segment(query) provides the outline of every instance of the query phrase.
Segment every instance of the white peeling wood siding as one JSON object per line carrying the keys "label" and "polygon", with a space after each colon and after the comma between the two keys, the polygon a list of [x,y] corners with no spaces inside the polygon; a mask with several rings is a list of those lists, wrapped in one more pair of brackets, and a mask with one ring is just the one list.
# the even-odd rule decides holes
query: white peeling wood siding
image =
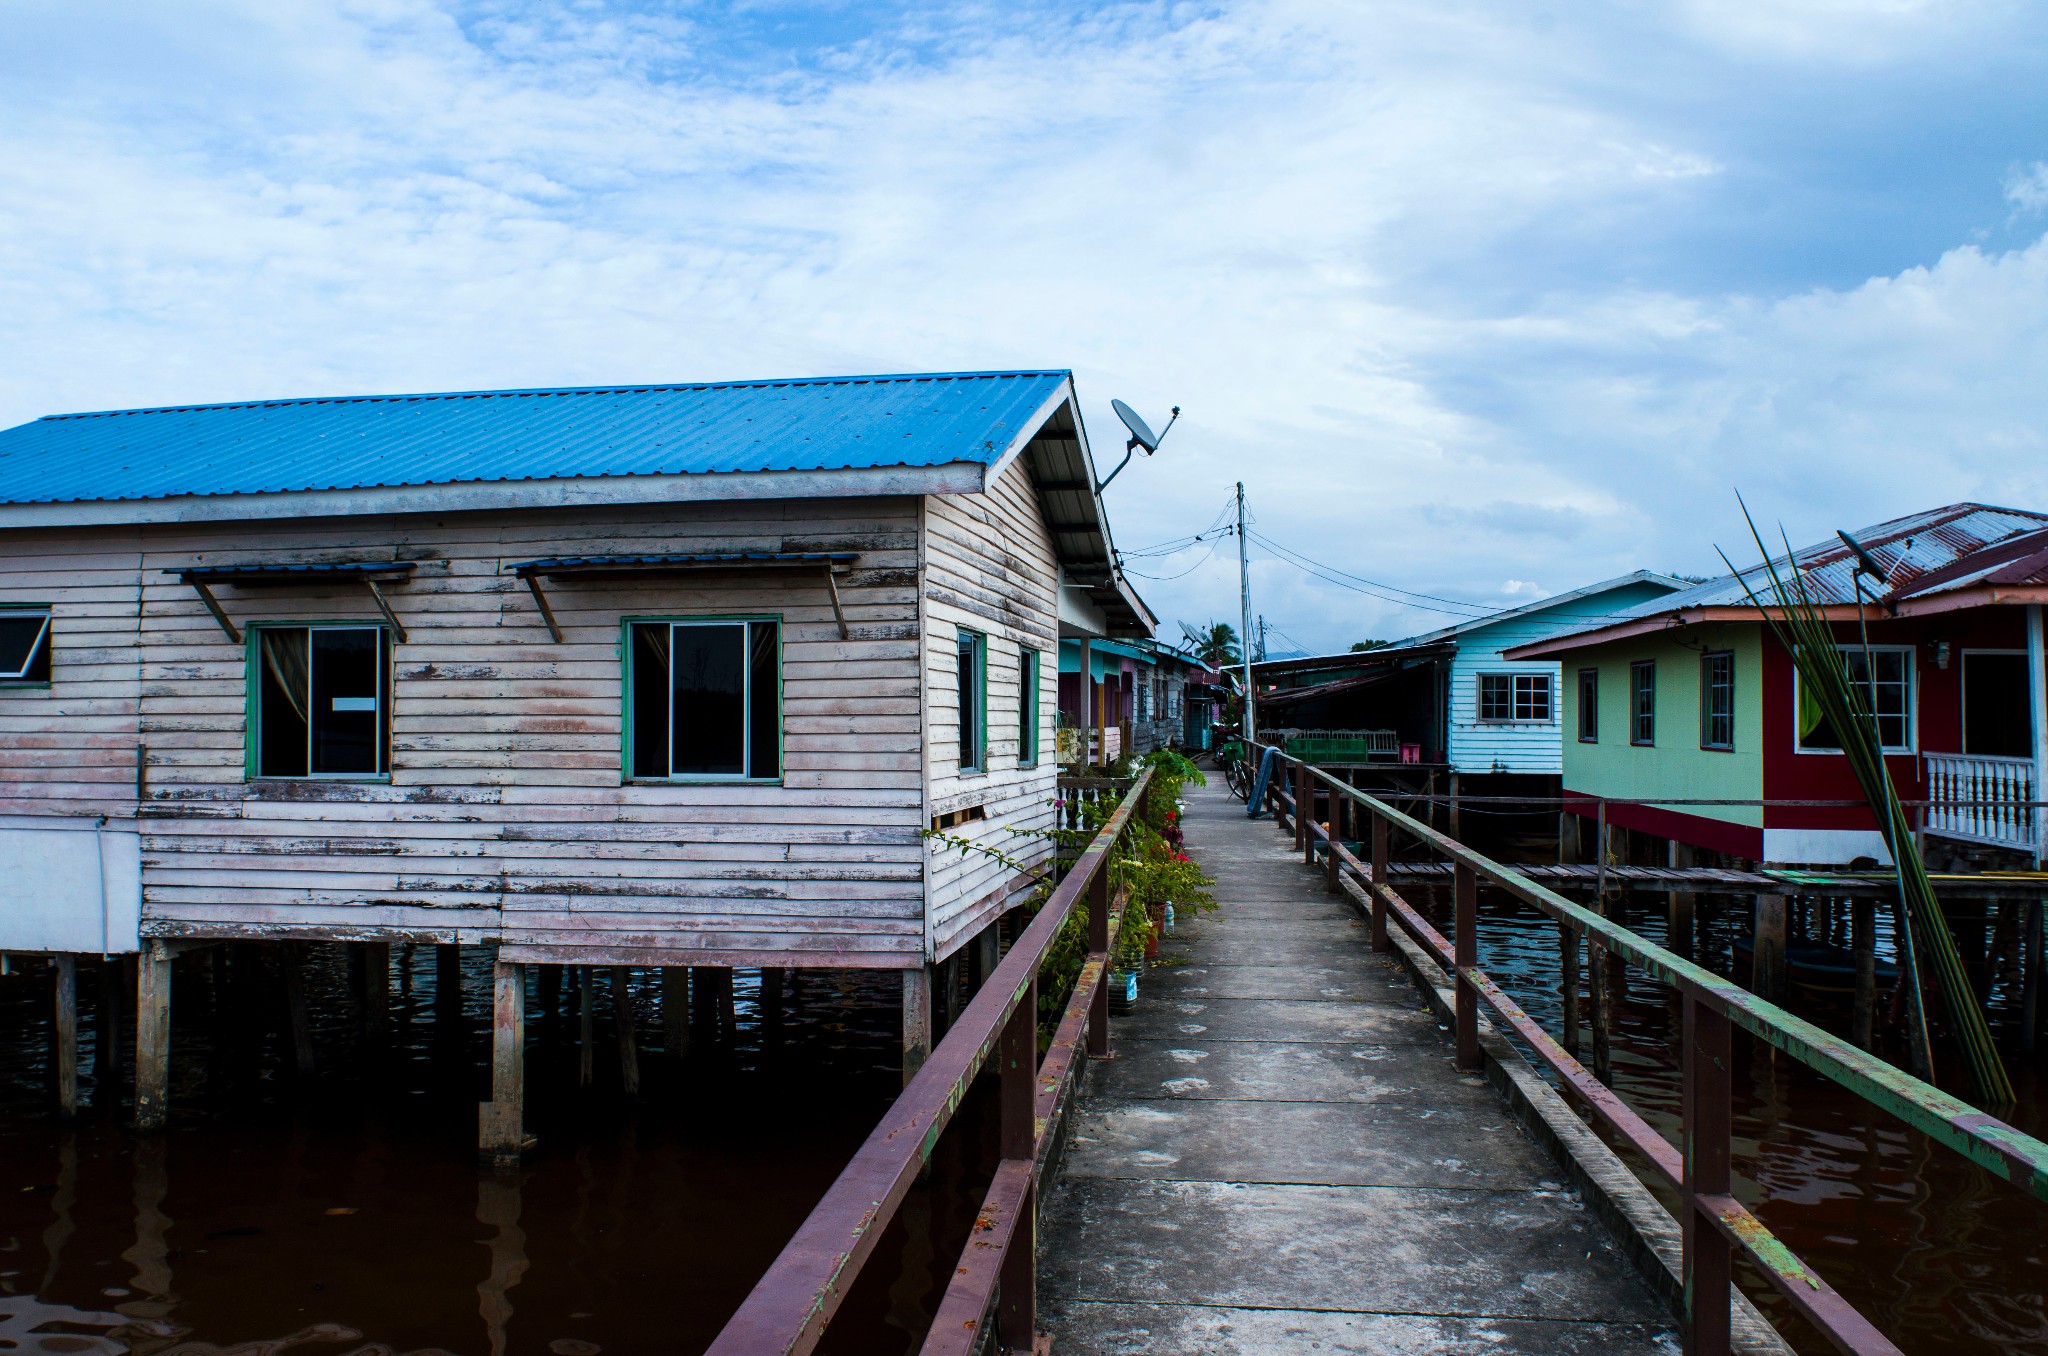
{"label": "white peeling wood siding", "polygon": [[139,717],[138,627],[138,532],[126,528],[91,531],[41,530],[7,533],[0,551],[0,604],[52,607],[50,686],[0,688],[0,816],[130,819],[134,815]]}
{"label": "white peeling wood siding", "polygon": [[[1050,856],[1050,843],[1037,835],[1053,826],[1057,776],[1051,730],[1057,703],[1057,566],[1037,493],[1023,465],[1012,463],[985,494],[928,497],[925,514],[925,688],[929,725],[925,756],[933,817],[979,806],[984,816],[945,831],[1010,858],[1014,866],[989,855],[933,841],[927,859],[927,888],[933,959],[943,959],[999,914],[1020,866],[1039,870]],[[987,635],[987,769],[963,775],[960,770],[957,646],[962,627]],[[1024,649],[1039,653],[1038,760],[1033,767],[1020,767],[1019,677]]]}
{"label": "white peeling wood siding", "polygon": [[[52,737],[68,779],[9,777],[8,805],[31,812],[39,801],[113,807],[134,784],[133,745],[145,745],[144,931],[154,935],[404,936],[757,958],[750,963],[915,965],[925,952],[923,767],[919,756],[918,499],[905,497],[553,510],[69,531],[72,601],[49,594],[66,614],[55,708],[0,696],[0,740],[11,772]],[[162,573],[184,565],[396,557],[420,562],[414,581],[387,591],[411,638],[394,645],[390,784],[249,781],[245,775],[245,648],[229,641],[191,588]],[[784,777],[780,785],[622,783],[621,617],[738,614],[783,618]],[[549,556],[777,550],[860,552],[860,562],[840,586],[852,638],[841,639],[821,574],[773,571],[546,585],[566,640],[553,644],[527,590],[504,565]],[[375,620],[366,589],[334,586],[215,590],[236,622]],[[0,558],[23,602],[28,559],[53,549],[28,533],[0,537]]]}
{"label": "white peeling wood siding", "polygon": [[[1562,776],[1563,673],[1557,661],[1509,662],[1501,657],[1504,651],[1586,625],[1588,621],[1668,592],[1657,585],[1637,583],[1570,600],[1549,611],[1535,611],[1459,633],[1449,678],[1449,761],[1460,774],[1510,773]],[[1491,723],[1478,719],[1479,677],[1483,673],[1551,675],[1552,681],[1552,720],[1539,723]]]}

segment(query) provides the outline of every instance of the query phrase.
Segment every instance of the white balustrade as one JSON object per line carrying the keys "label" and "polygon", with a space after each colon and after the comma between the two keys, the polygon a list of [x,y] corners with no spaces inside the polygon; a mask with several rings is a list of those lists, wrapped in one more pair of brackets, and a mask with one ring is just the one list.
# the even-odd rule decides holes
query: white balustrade
{"label": "white balustrade", "polygon": [[2025,850],[2034,848],[2034,814],[2027,804],[2036,798],[2032,761],[2024,758],[1932,753],[1925,754],[1929,805],[1926,821],[1927,832]]}

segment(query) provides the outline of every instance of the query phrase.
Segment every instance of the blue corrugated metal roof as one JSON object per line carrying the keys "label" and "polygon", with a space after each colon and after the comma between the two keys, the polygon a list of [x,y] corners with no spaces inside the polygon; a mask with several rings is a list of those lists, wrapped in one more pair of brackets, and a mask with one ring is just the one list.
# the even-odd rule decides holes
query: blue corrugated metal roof
{"label": "blue corrugated metal roof", "polygon": [[584,477],[934,466],[995,460],[1068,377],[1065,371],[1016,371],[302,399],[55,415],[0,432],[0,503],[45,503]]}

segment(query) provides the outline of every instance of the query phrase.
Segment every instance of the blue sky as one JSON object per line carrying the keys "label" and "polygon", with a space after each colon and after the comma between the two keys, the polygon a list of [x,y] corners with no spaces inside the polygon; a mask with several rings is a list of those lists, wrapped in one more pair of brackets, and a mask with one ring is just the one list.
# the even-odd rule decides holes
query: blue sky
{"label": "blue sky", "polygon": [[[187,1],[175,7],[16,0],[0,48],[0,422],[68,409],[266,396],[1013,366],[1074,367],[1099,451],[1120,442],[1108,399],[1186,413],[1159,457],[1133,466],[1108,494],[1120,545],[1137,549],[1204,529],[1242,477],[1264,538],[1361,578],[1491,607],[1641,567],[1704,573],[1744,538],[1732,491],[1802,539],[1963,497],[2048,509],[2048,19],[2038,6],[1970,0],[1797,0],[1059,5],[346,3]],[[1426,630],[1444,615],[1319,581],[1258,548],[1253,591],[1281,649]],[[1166,623],[1236,614],[1235,553],[1229,542],[1131,564]]]}

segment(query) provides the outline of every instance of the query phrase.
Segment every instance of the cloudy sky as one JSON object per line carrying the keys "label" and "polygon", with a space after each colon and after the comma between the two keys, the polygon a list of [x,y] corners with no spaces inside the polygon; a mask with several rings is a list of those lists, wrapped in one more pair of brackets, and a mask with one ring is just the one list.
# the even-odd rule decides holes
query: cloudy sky
{"label": "cloudy sky", "polygon": [[620,3],[7,0],[0,15],[0,425],[62,410],[261,397],[1023,366],[1074,368],[1099,456],[1121,442],[1108,399],[1185,415],[1156,459],[1134,465],[1107,494],[1119,543],[1165,626],[1237,614],[1235,542],[1141,554],[1210,527],[1241,478],[1256,518],[1252,589],[1275,650],[1340,648],[1642,567],[1705,574],[1745,539],[1733,491],[1798,540],[1963,498],[2048,509],[2048,11],[2020,0],[1645,0],[1122,4]]}

